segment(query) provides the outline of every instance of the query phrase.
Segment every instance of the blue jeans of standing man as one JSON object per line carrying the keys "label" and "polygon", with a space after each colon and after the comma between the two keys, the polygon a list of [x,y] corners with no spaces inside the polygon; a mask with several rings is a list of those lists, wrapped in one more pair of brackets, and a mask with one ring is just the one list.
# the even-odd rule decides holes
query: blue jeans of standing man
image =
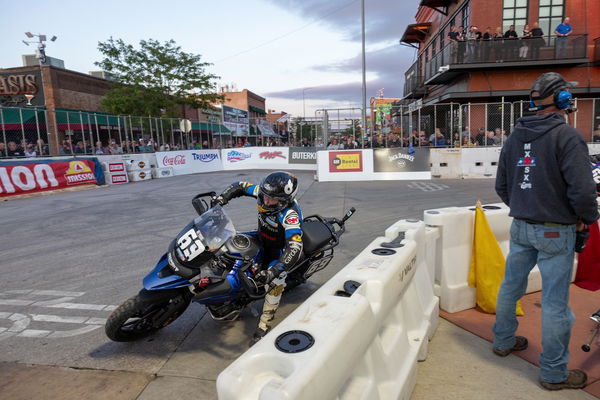
{"label": "blue jeans of standing man", "polygon": [[515,219],[512,224],[510,232],[511,237],[504,278],[497,298],[496,315],[496,322],[493,328],[494,338],[494,347],[501,350],[512,348],[515,344],[515,335],[518,325],[516,314],[516,303],[525,293],[531,269],[537,264],[541,273],[542,283],[542,341],[543,351],[540,357],[540,380],[555,383],[564,381],[568,375],[567,365],[569,360],[568,346],[572,327],[575,317],[568,305],[570,283],[573,269],[575,237],[575,225],[565,225],[549,226],[541,224],[531,224],[524,221]]}

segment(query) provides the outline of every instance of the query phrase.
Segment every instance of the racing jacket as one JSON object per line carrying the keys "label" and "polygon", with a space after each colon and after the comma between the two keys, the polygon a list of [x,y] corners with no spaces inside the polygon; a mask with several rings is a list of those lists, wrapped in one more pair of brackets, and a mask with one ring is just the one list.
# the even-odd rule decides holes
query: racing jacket
{"label": "racing jacket", "polygon": [[[273,266],[277,269],[278,274],[283,271],[287,271],[301,259],[303,247],[301,223],[302,219],[302,213],[298,203],[294,200],[292,204],[280,211],[271,215],[266,215],[263,213],[258,212],[258,234],[264,247],[265,253],[265,258],[271,258],[274,253],[280,256]],[[226,202],[234,198],[245,196],[257,198],[259,193],[259,185],[252,184],[247,182],[237,182],[228,187],[221,195]]]}

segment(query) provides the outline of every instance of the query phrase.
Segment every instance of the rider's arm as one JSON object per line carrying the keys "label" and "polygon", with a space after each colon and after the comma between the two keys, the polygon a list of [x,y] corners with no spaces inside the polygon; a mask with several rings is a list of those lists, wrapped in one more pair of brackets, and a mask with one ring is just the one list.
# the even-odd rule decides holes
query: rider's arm
{"label": "rider's arm", "polygon": [[300,224],[300,217],[296,211],[288,209],[284,215],[281,222],[285,230],[285,245],[282,254],[277,262],[272,268],[276,268],[277,272],[287,271],[298,262],[302,254],[303,245],[302,238],[302,232]]}
{"label": "rider's arm", "polygon": [[228,203],[231,199],[243,196],[255,197],[256,198],[258,194],[259,186],[246,182],[236,182],[228,187],[219,197],[222,199],[221,203],[224,204]]}

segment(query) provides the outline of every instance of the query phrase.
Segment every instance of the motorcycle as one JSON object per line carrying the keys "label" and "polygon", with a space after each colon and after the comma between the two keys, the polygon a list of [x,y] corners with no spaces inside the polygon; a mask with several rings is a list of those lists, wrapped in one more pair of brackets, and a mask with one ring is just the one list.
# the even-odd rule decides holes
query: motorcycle
{"label": "motorcycle", "polygon": [[[261,269],[263,251],[260,240],[255,232],[240,233],[236,231],[232,221],[221,206],[216,203],[216,192],[197,194],[191,202],[199,216],[187,225],[171,242],[167,251],[159,260],[155,267],[143,280],[143,289],[116,308],[108,318],[105,327],[106,335],[113,341],[123,342],[141,339],[169,325],[182,315],[192,302],[205,305],[212,318],[221,321],[235,320],[244,308],[251,303],[264,297],[273,287],[257,280],[256,276]],[[314,215],[304,218],[301,224],[303,235],[303,256],[287,273],[287,291],[307,281],[313,274],[326,268],[333,257],[335,248],[345,230],[345,222],[357,211],[352,207],[341,219],[323,217]]]}

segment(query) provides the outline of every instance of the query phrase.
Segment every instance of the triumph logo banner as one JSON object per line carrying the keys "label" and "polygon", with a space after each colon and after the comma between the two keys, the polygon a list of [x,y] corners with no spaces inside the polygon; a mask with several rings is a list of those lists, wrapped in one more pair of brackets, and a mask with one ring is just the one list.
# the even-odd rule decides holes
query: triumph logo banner
{"label": "triumph logo banner", "polygon": [[184,151],[156,152],[157,168],[165,168],[169,167],[173,169],[173,175],[181,175],[222,170],[222,164],[219,150],[182,150]]}
{"label": "triumph logo banner", "polygon": [[390,149],[374,149],[374,172],[430,172],[430,150],[427,148],[418,148],[411,151],[406,148],[394,148]]}
{"label": "triumph logo banner", "polygon": [[317,153],[316,148],[312,147],[289,147],[289,160],[290,164],[317,164]]}

